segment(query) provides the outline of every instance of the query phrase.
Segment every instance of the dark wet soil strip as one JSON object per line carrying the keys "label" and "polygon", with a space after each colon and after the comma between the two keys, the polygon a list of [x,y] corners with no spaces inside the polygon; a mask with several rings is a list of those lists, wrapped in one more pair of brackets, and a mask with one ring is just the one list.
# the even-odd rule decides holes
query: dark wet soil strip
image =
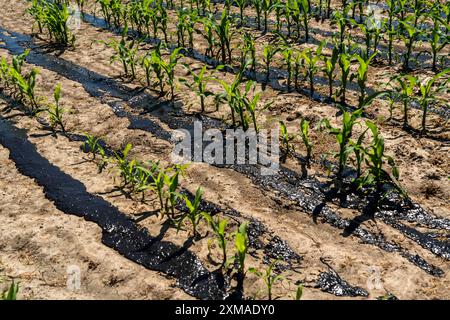
{"label": "dark wet soil strip", "polygon": [[116,208],[101,198],[87,192],[85,186],[50,163],[38,153],[34,145],[28,140],[25,132],[16,128],[4,120],[0,118],[0,144],[10,151],[10,159],[14,161],[16,166],[20,173],[35,180],[44,190],[46,197],[53,202],[57,208],[65,213],[82,217],[97,224],[103,231],[102,242],[106,245],[114,249],[127,258],[149,269],[161,272],[176,279],[179,286],[188,293],[200,299],[223,299],[223,293],[216,276],[203,267],[199,259],[191,252],[170,242],[158,240],[139,227],[135,222],[128,218]]}
{"label": "dark wet soil strip", "polygon": [[319,259],[328,267],[329,271],[327,272],[322,272],[319,276],[316,287],[320,289],[325,292],[331,293],[337,296],[348,296],[352,297],[361,296],[366,297],[369,295],[367,291],[359,287],[352,286],[347,282],[341,278],[338,274],[323,258]]}
{"label": "dark wet soil strip", "polygon": [[[151,133],[157,137],[169,141],[172,135],[151,119],[129,114],[123,110],[123,102],[128,102],[136,109],[148,104],[159,105],[155,99],[144,93],[140,95],[119,85],[113,80],[97,74],[87,69],[60,58],[36,52],[33,49],[28,57],[29,62],[55,72],[73,81],[80,82],[88,93],[111,106],[117,116],[128,118],[131,123],[129,129],[140,129]],[[313,216],[315,222],[320,215],[325,222],[341,229],[348,229],[351,224],[350,220],[342,219],[326,205],[319,187],[315,181],[302,181],[299,175],[283,167],[277,175],[261,175],[261,167],[256,165],[227,165],[217,167],[227,167],[247,176],[257,185],[263,186],[267,190],[275,191],[284,197],[296,202],[302,209]],[[422,263],[418,264],[416,259],[409,258],[413,256],[397,245],[387,242],[383,237],[373,234],[359,226],[350,233],[357,236],[365,243],[373,244],[387,251],[398,251],[416,265],[428,272],[435,275],[440,275],[444,272],[436,267]],[[222,129],[226,126],[221,122],[201,115],[193,116],[182,113],[177,117],[167,116],[160,119],[172,129],[185,129],[192,131],[194,120],[206,120],[207,126],[217,126]],[[32,46],[32,41],[31,37],[5,30],[0,28],[0,39],[6,43],[0,46],[6,48],[13,54],[19,54],[24,51],[23,45]],[[106,94],[116,99],[105,99]],[[430,241],[434,240],[430,236]]]}

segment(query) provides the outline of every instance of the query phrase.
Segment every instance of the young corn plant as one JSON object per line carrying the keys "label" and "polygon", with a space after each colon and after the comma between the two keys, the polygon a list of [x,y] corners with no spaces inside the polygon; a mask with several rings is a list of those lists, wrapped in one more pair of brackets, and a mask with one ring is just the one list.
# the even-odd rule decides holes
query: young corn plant
{"label": "young corn plant", "polygon": [[268,17],[272,11],[273,11],[274,7],[272,3],[272,0],[261,0],[262,6],[261,5],[262,9],[264,18],[264,33],[267,33],[268,29]]}
{"label": "young corn plant", "polygon": [[409,128],[408,119],[408,113],[409,105],[413,99],[415,87],[417,82],[418,82],[418,78],[411,75],[406,75],[404,76],[397,76],[392,78],[391,81],[396,81],[398,85],[394,90],[396,95],[398,95],[400,100],[402,101],[403,107],[403,128]]}
{"label": "young corn plant", "polygon": [[65,46],[69,45],[73,45],[75,41],[75,35],[73,35],[68,27],[67,21],[68,21],[70,15],[68,7],[65,3],[59,4],[54,2],[42,1],[38,1],[39,5],[43,6],[43,16],[32,16],[37,19],[38,25],[40,24],[46,28],[52,41],[59,45]]}
{"label": "young corn plant", "polygon": [[256,74],[256,54],[255,39],[249,32],[245,32],[243,36],[243,47],[241,57],[241,66],[243,63],[244,65],[247,60],[251,60],[251,65],[250,70],[252,74]]}
{"label": "young corn plant", "polygon": [[263,58],[265,65],[266,72],[265,83],[263,84],[267,85],[269,83],[270,73],[270,66],[275,56],[281,49],[281,48],[272,44],[269,44],[264,47],[263,54]]}
{"label": "young corn plant", "polygon": [[319,63],[321,59],[321,55],[324,44],[324,43],[320,44],[315,51],[312,51],[311,48],[308,48],[303,51],[303,57],[305,64],[306,78],[310,79],[309,80],[310,94],[311,98],[314,94],[314,77],[317,73],[319,70],[318,62]]}
{"label": "young corn plant", "polygon": [[13,280],[12,282],[8,289],[2,293],[1,292],[0,299],[1,300],[17,300],[17,295],[19,291],[19,283],[15,283]]}
{"label": "young corn plant", "polygon": [[[431,78],[426,79],[418,83],[419,85],[419,96],[418,101],[420,106],[422,110],[421,133],[426,135],[426,121],[428,110],[430,105],[442,100],[437,97],[437,93],[444,91],[449,91],[449,87],[450,79],[445,79],[442,83],[438,84],[437,82],[440,78],[446,74],[450,73],[450,68],[448,68]],[[449,103],[445,99],[444,102]]]}
{"label": "young corn plant", "polygon": [[371,62],[377,54],[377,52],[375,52],[369,57],[365,59],[358,55],[356,55],[356,59],[358,60],[358,67],[357,72],[350,77],[350,81],[352,81],[354,77],[355,79],[356,77],[357,81],[360,91],[359,102],[358,107],[361,108],[366,100],[366,87],[368,76],[369,67]]}
{"label": "young corn plant", "polygon": [[175,207],[177,203],[181,196],[178,191],[180,175],[183,175],[186,167],[186,165],[182,166],[178,165],[164,169],[158,165],[151,174],[152,177],[150,187],[153,190],[157,193],[160,204],[160,208],[161,218],[167,215],[172,221],[176,221],[175,212]]}
{"label": "young corn plant", "polygon": [[346,92],[350,74],[351,70],[351,61],[352,55],[351,55],[346,52],[341,52],[339,56],[339,60],[338,60],[341,71],[341,87],[340,92],[341,100],[341,104],[344,105],[346,104]]}
{"label": "young corn plant", "polygon": [[352,136],[353,128],[357,121],[360,117],[364,109],[358,109],[352,113],[344,111],[343,112],[342,124],[341,128],[336,128],[332,127],[327,119],[323,119],[319,125],[319,126],[322,131],[323,125],[329,130],[330,134],[334,135],[339,146],[339,152],[334,155],[338,160],[338,164],[337,177],[340,178],[342,177],[342,173],[348,161],[349,155],[353,150],[350,144],[350,140]]}
{"label": "young corn plant", "polygon": [[45,5],[41,3],[43,1],[41,0],[32,0],[32,4],[30,8],[26,10],[33,18],[35,22],[38,26],[39,32],[41,35],[43,32],[43,28],[45,15],[44,11],[45,7]]}
{"label": "young corn plant", "polygon": [[158,85],[161,97],[163,94],[164,96],[164,81],[165,77],[163,68],[162,66],[164,62],[162,58],[161,50],[160,49],[161,43],[158,43],[154,49],[151,53],[149,59],[149,63],[151,68],[155,74],[158,80]]}
{"label": "young corn plant", "polygon": [[281,281],[283,280],[283,276],[279,274],[276,274],[273,269],[275,268],[276,264],[279,261],[274,261],[269,265],[267,269],[263,272],[258,271],[256,268],[249,268],[249,272],[255,274],[258,278],[263,279],[264,282],[267,290],[267,294],[268,300],[272,300],[272,293],[273,287],[276,283]]}
{"label": "young corn plant", "polygon": [[285,124],[283,121],[279,121],[280,127],[280,134],[281,154],[280,161],[284,164],[288,156],[294,154],[295,150],[293,142],[295,138],[295,135],[289,133]]}
{"label": "young corn plant", "polygon": [[[92,154],[92,161],[97,163],[98,171],[100,174],[106,167],[108,163],[108,157],[104,148],[101,146],[99,137],[96,137],[87,133],[85,133],[85,140],[83,144],[82,149],[91,154]],[[97,155],[99,154],[100,158],[97,162]]]}
{"label": "young corn plant", "polygon": [[189,73],[193,78],[193,82],[188,82],[187,79],[181,78],[178,80],[183,83],[190,89],[195,92],[196,95],[200,98],[201,110],[203,112],[205,112],[205,99],[209,96],[211,96],[215,94],[207,89],[207,85],[214,77],[206,75],[207,67],[203,66],[199,73],[195,73],[187,64],[186,67]]}
{"label": "young corn plant", "polygon": [[[256,92],[256,83],[252,81],[248,81],[246,85],[245,92],[243,99],[244,111],[249,112],[251,120],[253,124],[253,128],[256,134],[259,130],[257,123],[257,116],[259,112],[266,109],[272,102],[268,102],[261,110],[257,110],[258,105],[261,98],[261,92]],[[253,94],[254,95],[250,98],[249,91],[252,90]],[[250,126],[247,124],[246,129]]]}
{"label": "young corn plant", "polygon": [[393,57],[393,47],[394,39],[397,35],[398,30],[397,32],[395,25],[394,24],[394,19],[396,14],[397,6],[397,1],[393,0],[386,0],[386,4],[388,9],[388,14],[387,23],[385,23],[385,33],[386,33],[388,37],[387,41],[388,45],[388,61],[389,65],[392,65]]}
{"label": "young corn plant", "polygon": [[283,50],[281,52],[283,56],[285,65],[286,65],[288,74],[287,82],[287,86],[288,92],[291,91],[293,74],[293,66],[292,68],[293,60],[292,62],[293,49],[288,45],[286,46],[284,46]]}
{"label": "young corn plant", "polygon": [[59,126],[62,132],[64,133],[66,132],[64,124],[63,115],[65,111],[61,106],[60,104],[61,92],[61,84],[59,84],[55,87],[54,91],[54,95],[53,93],[55,104],[49,106],[47,110],[50,120],[50,124],[53,131],[55,131],[58,126]]}
{"label": "young corn plant", "polygon": [[214,30],[219,40],[220,45],[220,49],[217,55],[221,55],[221,59],[223,64],[229,63],[230,65],[232,62],[232,54],[231,41],[235,33],[232,28],[232,19],[228,11],[224,9],[219,23],[213,23]]}
{"label": "young corn plant", "polygon": [[378,129],[376,125],[370,121],[366,121],[366,124],[372,133],[372,142],[369,147],[365,149],[365,154],[366,156],[365,161],[368,169],[365,175],[359,179],[360,186],[375,186],[376,191],[380,191],[384,183],[391,181],[389,174],[384,169],[385,158],[392,169],[392,175],[395,180],[396,187],[401,191],[400,186],[396,182],[399,177],[399,172],[396,166],[393,158],[385,154],[385,146],[383,137],[379,135]]}
{"label": "young corn plant", "polygon": [[405,34],[399,32],[399,37],[403,42],[406,48],[406,50],[403,56],[403,70],[409,70],[410,66],[410,62],[415,45],[419,38],[423,33],[421,29],[417,27],[417,21],[414,16],[408,16],[404,21],[400,21],[401,25],[406,32]]}
{"label": "young corn plant", "polygon": [[254,7],[256,15],[257,26],[257,30],[261,30],[261,24],[262,8],[262,1],[260,0],[251,0],[252,6]]}
{"label": "young corn plant", "polygon": [[182,224],[188,219],[192,227],[192,236],[196,239],[199,235],[197,230],[197,226],[204,217],[204,213],[200,209],[200,205],[202,200],[203,190],[200,186],[196,192],[196,194],[193,202],[191,202],[189,198],[185,195],[183,198],[185,204],[188,210],[189,211],[182,215],[178,221],[178,230],[180,229]]}
{"label": "young corn plant", "polygon": [[302,13],[302,17],[303,25],[305,32],[305,42],[308,42],[309,40],[309,23],[310,17],[311,5],[309,0],[301,0]]}
{"label": "young corn plant", "polygon": [[337,47],[334,47],[332,53],[331,57],[323,56],[323,60],[324,66],[322,69],[326,76],[328,81],[329,93],[329,97],[332,98],[333,96],[333,84],[335,77],[335,71],[337,62],[339,57],[339,53]]}
{"label": "young corn plant", "polygon": [[247,223],[242,223],[239,227],[235,234],[235,244],[237,261],[237,274],[238,286],[242,291],[244,286],[243,287],[246,271],[245,266],[245,262],[248,249],[248,245],[249,241],[247,233]]}
{"label": "young corn plant", "polygon": [[239,19],[240,26],[243,26],[244,24],[244,10],[245,8],[248,4],[248,0],[235,0],[235,5],[236,3],[239,8],[239,13],[240,21]]}
{"label": "young corn plant", "polygon": [[211,215],[207,213],[203,213],[203,215],[206,220],[213,231],[217,241],[219,247],[222,251],[222,268],[226,268],[228,263],[227,256],[227,236],[226,229],[228,222],[226,219],[221,219],[218,217],[214,219]]}
{"label": "young corn plant", "polygon": [[116,61],[121,61],[123,68],[125,77],[129,78],[133,81],[136,77],[136,65],[139,59],[137,58],[139,42],[136,42],[134,39],[127,44],[126,38],[129,28],[125,27],[122,33],[122,37],[120,41],[114,40],[106,41],[100,40],[99,42],[104,44],[109,47],[113,49],[115,53],[111,56],[110,63],[114,63]]}
{"label": "young corn plant", "polygon": [[215,20],[213,15],[209,12],[207,15],[197,21],[202,25],[202,29],[197,29],[196,32],[202,35],[208,44],[205,53],[206,56],[214,57],[214,48],[215,48],[217,44],[217,40],[215,36],[215,32],[213,32],[217,29],[216,24],[217,24]]}
{"label": "young corn plant", "polygon": [[247,68],[250,62],[248,61],[243,65],[241,65],[239,72],[237,72],[232,83],[230,84],[220,79],[212,79],[222,85],[224,91],[216,95],[215,97],[217,109],[221,103],[226,102],[230,108],[233,126],[236,127],[236,118],[235,113],[241,111],[242,111],[242,96],[239,87],[242,82],[244,72]]}
{"label": "young corn plant", "polygon": [[162,59],[159,61],[161,64],[162,70],[165,72],[167,80],[169,84],[170,88],[170,97],[171,101],[173,101],[175,97],[174,91],[175,87],[175,75],[174,71],[179,59],[184,56],[180,53],[181,48],[175,48],[169,56],[169,61],[167,62]]}
{"label": "young corn plant", "polygon": [[33,68],[29,74],[23,77],[15,68],[9,68],[9,74],[11,81],[18,90],[18,100],[23,103],[26,108],[25,113],[30,116],[34,116],[43,110],[38,103],[38,99],[35,93],[36,82],[36,78],[39,73],[39,69]]}
{"label": "young corn plant", "polygon": [[365,153],[366,151],[363,145],[363,143],[366,133],[368,130],[368,128],[362,132],[356,141],[357,142],[351,141],[350,140],[350,145],[353,150],[355,158],[354,161],[352,160],[356,167],[356,177],[353,182],[357,183],[361,176],[361,173],[362,165],[365,159]]}
{"label": "young corn plant", "polygon": [[344,45],[346,28],[348,21],[347,14],[349,9],[345,7],[344,8],[344,13],[342,13],[338,11],[335,12],[332,19],[332,24],[336,24],[338,26],[339,32],[339,51],[341,54],[344,50]]}
{"label": "young corn plant", "polygon": [[448,30],[450,29],[450,25],[442,18],[440,16],[439,6],[435,6],[436,9],[432,10],[428,16],[430,17],[433,22],[433,26],[430,33],[429,38],[429,42],[431,50],[432,60],[432,68],[435,72],[437,69],[437,62],[439,53],[447,46],[450,41],[448,34]]}

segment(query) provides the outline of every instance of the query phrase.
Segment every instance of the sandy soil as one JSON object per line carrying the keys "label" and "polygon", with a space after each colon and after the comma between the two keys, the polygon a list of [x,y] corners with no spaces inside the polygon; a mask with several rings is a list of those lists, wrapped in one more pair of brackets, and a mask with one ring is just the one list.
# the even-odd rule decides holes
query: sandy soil
{"label": "sandy soil", "polygon": [[[2,195],[0,213],[4,219],[0,227],[5,236],[0,243],[0,273],[8,278],[16,278],[22,283],[20,298],[59,299],[71,298],[156,299],[176,299],[189,297],[182,290],[174,288],[174,281],[134,264],[100,243],[100,230],[92,224],[58,211],[44,196],[41,189],[30,180],[17,172],[5,149],[0,149],[0,191]],[[443,278],[432,277],[413,265],[396,253],[388,253],[373,246],[361,244],[356,237],[341,237],[341,231],[322,223],[315,224],[308,215],[270,192],[262,190],[246,177],[231,170],[220,169],[204,164],[192,164],[182,185],[193,192],[200,184],[205,190],[205,198],[227,208],[237,209],[244,214],[244,219],[256,218],[269,227],[271,231],[287,242],[303,259],[297,272],[288,271],[282,285],[275,289],[276,296],[288,299],[294,294],[296,281],[305,283],[304,299],[330,299],[337,298],[313,287],[320,272],[328,269],[319,259],[325,257],[341,276],[351,284],[365,288],[372,298],[391,292],[402,299],[431,298],[450,298],[449,264],[382,223],[374,221],[363,222],[365,227],[381,234],[443,269],[445,273]],[[68,131],[81,134],[87,132],[103,137],[114,149],[121,149],[128,143],[135,145],[131,156],[144,160],[160,160],[164,163],[170,163],[170,143],[143,131],[129,129],[129,120],[115,116],[107,102],[113,100],[106,92],[101,99],[91,96],[80,83],[68,79],[43,68],[38,79],[38,94],[50,100],[54,85],[59,82],[63,89],[63,107],[70,111],[66,116]],[[375,104],[370,111],[376,112],[381,131],[386,140],[388,153],[395,155],[402,174],[401,182],[411,197],[429,211],[439,216],[450,218],[448,171],[448,143],[434,139],[414,137],[385,121],[387,110]],[[156,199],[151,199],[145,204],[125,198],[116,192],[109,193],[115,186],[114,171],[98,174],[95,164],[84,161],[87,156],[80,151],[80,144],[60,136],[56,139],[41,128],[35,120],[19,116],[13,118],[17,126],[29,130],[30,139],[44,157],[67,173],[85,184],[89,192],[100,195],[130,216],[139,217],[141,213],[156,210]],[[262,118],[263,123],[274,118],[286,120],[291,131],[297,130],[299,118],[306,117],[316,124],[320,118],[329,117],[334,124],[340,121],[334,108],[294,93],[282,94],[269,88],[263,94],[263,101],[275,101]],[[112,33],[84,23],[77,33],[76,49],[65,51],[59,57],[111,78],[117,77],[121,72],[120,64],[109,65],[111,50],[94,41],[101,39],[119,38]],[[0,21],[0,26],[8,30],[31,35],[31,20],[29,16],[19,14],[26,9],[26,2],[13,3],[1,0],[1,4],[9,14]],[[82,290],[72,292],[66,288],[66,270],[69,265],[78,265],[82,273]],[[209,238],[194,244],[190,249],[198,255],[211,271],[216,267],[208,258]],[[319,158],[320,153],[330,151],[330,139],[313,131],[313,138],[316,142],[315,157]],[[183,102],[186,110],[195,111],[199,104],[192,103],[195,96],[179,84],[179,100]],[[250,275],[246,289],[250,296],[263,297],[261,281]],[[163,223],[155,216],[138,222],[153,234],[158,233]],[[181,245],[189,234],[170,229],[164,235],[165,239]],[[248,264],[263,270],[260,251],[257,256],[249,258]],[[374,270],[381,275],[382,287],[374,288],[370,285],[374,278]],[[351,218],[359,214],[355,210],[338,209],[341,216]],[[387,66],[373,69],[373,80],[386,72]],[[221,119],[228,113],[225,107],[210,115]],[[202,66],[192,58],[183,58],[183,62],[195,67]],[[419,113],[411,111],[413,126],[419,123]],[[315,164],[310,173],[323,173],[324,169]],[[186,77],[186,71],[180,66],[176,75]],[[0,48],[0,55],[10,58],[10,53]],[[145,115],[159,122],[158,113]],[[137,114],[140,110],[132,110],[124,100],[126,110]],[[222,79],[231,80],[233,75],[219,74]],[[440,121],[437,116],[431,116],[429,122]],[[291,161],[290,166],[298,171],[298,164]],[[140,83],[126,84],[133,89]],[[1,100],[1,109],[8,103]],[[299,143],[297,149],[303,151]]]}

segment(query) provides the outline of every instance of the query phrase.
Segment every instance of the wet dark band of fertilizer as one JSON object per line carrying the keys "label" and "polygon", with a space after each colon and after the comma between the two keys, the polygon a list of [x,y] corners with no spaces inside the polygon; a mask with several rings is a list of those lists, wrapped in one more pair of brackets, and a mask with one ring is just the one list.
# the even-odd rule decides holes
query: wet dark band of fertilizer
{"label": "wet dark band of fertilizer", "polygon": [[28,140],[25,131],[16,128],[0,117],[0,144],[9,150],[10,156],[20,173],[35,180],[37,184],[43,187],[46,197],[53,202],[57,208],[65,213],[82,217],[97,224],[102,230],[102,243],[114,249],[127,258],[149,269],[161,272],[176,279],[179,286],[192,296],[202,299],[224,299],[224,293],[217,276],[207,270],[192,252],[167,241],[161,241],[151,235],[109,203],[100,197],[88,193],[82,183],[63,172],[40,155],[33,144]]}

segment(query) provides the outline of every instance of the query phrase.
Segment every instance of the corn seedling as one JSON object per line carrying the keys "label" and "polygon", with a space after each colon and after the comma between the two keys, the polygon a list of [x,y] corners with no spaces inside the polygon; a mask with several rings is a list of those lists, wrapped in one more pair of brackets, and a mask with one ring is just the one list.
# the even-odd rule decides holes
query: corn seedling
{"label": "corn seedling", "polygon": [[225,268],[227,267],[227,238],[226,229],[228,222],[226,219],[214,218],[210,215],[207,213],[203,213],[203,215],[206,220],[213,231],[217,240],[219,248],[222,250],[222,267]]}
{"label": "corn seedling", "polygon": [[184,78],[180,78],[179,81],[183,83],[190,89],[195,92],[198,97],[200,98],[201,110],[203,113],[205,110],[205,98],[214,94],[206,88],[209,81],[210,81],[214,78],[211,76],[206,76],[207,67],[203,66],[200,72],[196,73],[188,66],[186,66],[190,74],[193,78],[193,82],[191,83]]}
{"label": "corn seedling", "polygon": [[208,45],[206,49],[205,54],[207,56],[213,57],[214,55],[214,47],[216,46],[217,42],[215,35],[215,31],[217,27],[215,25],[217,24],[212,14],[208,14],[208,15],[200,19],[199,20],[202,26],[202,30],[196,30],[196,32],[202,35],[205,39]]}
{"label": "corn seedling", "polygon": [[186,195],[183,198],[184,202],[188,210],[189,211],[182,215],[178,221],[178,231],[182,225],[187,218],[189,220],[192,227],[192,235],[195,239],[198,235],[197,227],[201,220],[204,216],[203,212],[199,208],[202,200],[203,190],[200,186],[196,192],[196,194],[193,202],[192,203]]}
{"label": "corn seedling", "polygon": [[[100,174],[106,166],[108,162],[108,158],[105,150],[100,144],[100,138],[90,135],[86,133],[85,136],[85,140],[83,144],[83,150],[85,150],[92,154],[92,161],[96,162],[97,164],[98,170]],[[98,154],[100,156],[100,160],[96,161],[96,158]]]}
{"label": "corn seedling", "polygon": [[318,64],[321,59],[321,54],[324,44],[325,43],[320,43],[322,44],[317,47],[316,51],[312,51],[309,47],[303,51],[303,57],[305,65],[306,77],[309,81],[310,91],[311,98],[314,94],[314,77],[317,73],[319,70]]}
{"label": "corn seedling", "polygon": [[287,88],[289,92],[291,90],[291,86],[293,75],[292,61],[293,49],[289,46],[285,46],[281,52],[283,56],[285,65],[286,65],[288,74],[287,83]]}
{"label": "corn seedling", "polygon": [[129,28],[125,27],[122,33],[122,37],[120,41],[113,40],[107,41],[100,40],[99,42],[104,44],[112,49],[116,52],[111,56],[110,62],[120,61],[122,64],[125,76],[131,78],[131,80],[136,79],[136,65],[138,61],[137,57],[138,51],[138,45],[140,44],[133,40],[127,43],[126,38]]}
{"label": "corn seedling", "polygon": [[[440,15],[439,6],[435,6],[435,9],[431,11],[429,15],[433,21],[433,25],[429,39],[431,49],[432,61],[432,66],[433,70],[437,70],[437,59],[438,55],[445,47],[449,42],[448,31],[450,27],[448,23],[443,19],[438,15]],[[442,31],[442,26],[445,26],[445,33],[443,29]]]}
{"label": "corn seedling", "polygon": [[245,65],[241,65],[239,72],[237,72],[232,83],[230,84],[220,79],[212,79],[222,85],[224,91],[218,94],[217,93],[215,97],[217,108],[221,103],[226,102],[230,108],[232,118],[233,126],[236,127],[236,120],[235,113],[242,109],[242,96],[238,86],[242,83],[243,74],[251,61],[246,61]]}
{"label": "corn seedling", "polygon": [[256,275],[256,276],[264,281],[267,291],[268,300],[272,300],[272,294],[273,286],[278,282],[283,280],[283,276],[279,274],[276,274],[273,269],[278,261],[274,261],[269,265],[267,269],[263,272],[258,271],[256,268],[249,268],[249,272],[250,272]]}
{"label": "corn seedling", "polygon": [[324,67],[322,69],[326,76],[328,81],[329,91],[329,97],[332,98],[333,96],[333,84],[335,76],[334,72],[336,68],[337,60],[338,62],[339,55],[337,47],[334,47],[332,53],[331,57],[323,56]]}
{"label": "corn seedling", "polygon": [[302,119],[300,125],[300,136],[302,140],[307,152],[306,157],[306,163],[309,167],[311,158],[313,145],[312,144],[309,134],[309,121]]}
{"label": "corn seedling", "polygon": [[280,158],[281,162],[284,163],[289,155],[293,154],[295,150],[293,143],[294,139],[295,139],[295,135],[289,133],[283,121],[279,121],[280,127],[280,138],[282,155]]}
{"label": "corn seedling", "polygon": [[23,103],[27,107],[26,112],[28,115],[33,116],[42,111],[38,104],[37,98],[35,94],[36,80],[39,70],[34,67],[29,74],[24,77],[13,68],[9,68],[9,72],[12,82],[18,89],[19,97],[19,101]]}
{"label": "corn seedling", "polygon": [[347,85],[348,83],[351,70],[351,60],[352,56],[346,52],[341,52],[338,60],[341,71],[341,88],[340,90],[341,102],[344,106],[346,103],[346,95]]}
{"label": "corn seedling", "polygon": [[308,28],[309,23],[311,7],[310,1],[308,0],[301,0],[302,14],[303,25],[305,32],[305,42],[308,42],[309,40],[309,26]]}
{"label": "corn seedling", "polygon": [[213,26],[215,32],[220,42],[220,49],[218,53],[221,54],[222,64],[226,64],[227,62],[231,64],[232,60],[231,40],[235,32],[232,29],[232,19],[227,10],[224,10],[219,23],[214,23]]}
{"label": "corn seedling", "polygon": [[416,77],[409,75],[404,76],[397,76],[392,78],[391,81],[394,80],[398,83],[398,87],[395,88],[395,91],[398,95],[403,105],[403,127],[406,128],[408,127],[408,113],[409,105],[412,100],[414,94],[414,90],[418,80]]}
{"label": "corn seedling", "polygon": [[270,71],[270,66],[272,62],[274,57],[281,49],[280,47],[270,44],[269,44],[264,47],[263,54],[263,59],[265,64],[266,70],[265,84],[267,85],[269,83]]}
{"label": "corn seedling", "polygon": [[238,283],[241,288],[243,288],[243,284],[245,276],[245,261],[248,249],[248,241],[249,243],[247,232],[247,223],[242,223],[239,227],[235,234],[235,245],[237,260],[237,265]]}
{"label": "corn seedling", "polygon": [[362,177],[360,184],[361,186],[375,185],[377,191],[381,189],[382,184],[389,181],[387,172],[384,169],[384,159],[388,160],[388,164],[392,167],[392,174],[395,179],[398,179],[399,175],[398,169],[395,165],[393,158],[384,154],[385,149],[384,140],[379,134],[377,126],[373,123],[369,121],[366,121],[366,125],[370,130],[372,134],[372,142],[369,147],[365,149],[366,159],[366,165],[368,166],[368,170],[364,177]]}
{"label": "corn seedling", "polygon": [[41,0],[32,0],[32,4],[30,8],[27,11],[33,18],[37,24],[38,25],[39,33],[43,34],[43,24],[46,22],[44,21],[45,15],[44,10],[45,6],[41,3],[43,1]]}
{"label": "corn seedling", "polygon": [[358,60],[358,67],[357,72],[350,77],[351,82],[353,78],[357,78],[357,82],[360,90],[359,102],[359,106],[357,107],[361,108],[363,105],[366,98],[366,84],[368,76],[368,72],[370,64],[372,60],[376,55],[377,53],[375,52],[369,57],[365,59],[358,55],[356,55],[356,59]]}
{"label": "corn seedling", "polygon": [[151,174],[152,178],[152,181],[149,187],[157,193],[160,204],[161,210],[160,208],[161,218],[167,215],[175,222],[175,207],[178,200],[181,196],[178,191],[179,183],[179,176],[183,174],[186,167],[186,165],[182,166],[178,165],[164,169],[158,165],[156,165]]}
{"label": "corn seedling", "polygon": [[0,300],[16,300],[19,289],[19,283],[15,283],[13,280],[12,282],[8,289],[0,295]]}
{"label": "corn seedling", "polygon": [[46,28],[50,37],[56,44],[66,46],[75,42],[75,36],[71,32],[67,24],[70,14],[67,5],[64,3],[59,4],[55,2],[45,1],[33,1],[32,6],[28,12],[32,15],[39,27],[41,33],[43,28]]}
{"label": "corn seedling", "polygon": [[245,64],[245,61],[250,60],[251,62],[251,67],[250,69],[253,74],[257,73],[256,72],[256,54],[255,39],[250,33],[246,32],[245,31],[243,38],[243,47],[241,57],[241,64]]}
{"label": "corn seedling", "polygon": [[[409,62],[410,62],[414,47],[419,37],[423,32],[416,25],[417,21],[414,16],[409,16],[403,21],[399,21],[403,27],[407,34],[399,33],[400,38],[403,42],[406,48],[406,52],[404,53],[403,62],[403,69],[408,71],[409,67]],[[411,21],[414,20],[414,22]]]}
{"label": "corn seedling", "polygon": [[266,33],[268,30],[268,17],[272,11],[273,11],[274,7],[271,0],[261,0],[262,5],[261,7],[263,12],[264,20],[264,31],[262,32]]}
{"label": "corn seedling", "polygon": [[235,3],[239,7],[240,25],[241,26],[245,25],[244,24],[244,9],[247,5],[248,4],[248,0],[236,0],[234,1]]}
{"label": "corn seedling", "polygon": [[319,125],[321,130],[323,125],[329,130],[330,134],[335,135],[337,141],[339,146],[339,152],[335,156],[338,160],[338,166],[337,177],[341,178],[342,173],[348,161],[349,154],[352,152],[353,148],[349,145],[353,130],[354,124],[355,126],[357,120],[361,115],[363,109],[359,109],[351,113],[343,111],[342,126],[341,128],[336,128],[332,127],[327,119],[323,119]]}
{"label": "corn seedling", "polygon": [[169,61],[165,62],[163,59],[159,60],[160,63],[163,71],[165,72],[170,88],[171,100],[173,101],[174,97],[175,97],[174,93],[175,83],[175,75],[174,71],[179,59],[184,56],[180,53],[181,48],[176,48],[169,56]]}
{"label": "corn seedling", "polygon": [[55,130],[58,125],[61,129],[63,133],[66,133],[63,118],[64,110],[61,106],[60,104],[61,90],[61,86],[59,83],[54,90],[54,92],[53,96],[54,96],[55,103],[54,105],[50,105],[48,109],[47,110],[50,120],[50,124],[52,128],[52,130]]}
{"label": "corn seedling", "polygon": [[450,68],[448,68],[433,77],[420,82],[419,83],[419,96],[418,100],[422,110],[422,126],[421,130],[422,134],[426,134],[426,119],[429,105],[434,103],[438,101],[437,93],[445,90],[448,91],[448,84],[450,81],[450,79],[445,80],[440,84],[435,87],[434,85],[437,81],[441,77],[450,72]]}

